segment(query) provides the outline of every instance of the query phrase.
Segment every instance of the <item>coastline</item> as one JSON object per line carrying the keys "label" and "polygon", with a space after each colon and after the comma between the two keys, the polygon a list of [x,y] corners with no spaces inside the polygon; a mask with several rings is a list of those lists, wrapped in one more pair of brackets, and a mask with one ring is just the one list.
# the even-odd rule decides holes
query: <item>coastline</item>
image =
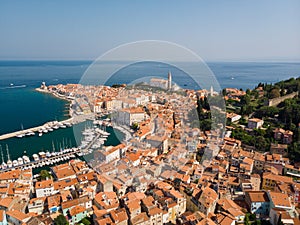
{"label": "coastline", "polygon": [[[72,99],[70,99],[62,95],[60,95],[57,93],[53,92],[43,89],[39,88],[35,88],[36,91],[38,92],[52,95],[57,98],[62,100],[67,101],[71,104],[72,104]],[[73,114],[72,116],[73,113],[70,105],[68,108],[68,112],[69,118],[73,118]]]}
{"label": "coastline", "polygon": [[[50,91],[39,88],[35,88],[35,90],[41,93],[50,94],[51,94],[55,97],[65,101],[67,101],[71,104],[70,105],[68,108],[68,118],[65,119],[57,122],[61,123],[74,123],[73,113],[71,108],[72,100],[67,98],[66,97]],[[55,121],[51,121],[39,126],[33,127],[23,130],[16,131],[0,135],[0,140],[3,140],[15,137],[18,135],[23,134],[30,132],[37,132]]]}

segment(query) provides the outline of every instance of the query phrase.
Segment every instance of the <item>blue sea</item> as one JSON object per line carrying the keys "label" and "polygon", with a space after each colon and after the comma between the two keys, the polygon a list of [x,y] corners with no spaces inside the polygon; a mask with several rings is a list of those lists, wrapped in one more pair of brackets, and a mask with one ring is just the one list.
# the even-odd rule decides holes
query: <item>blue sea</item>
{"label": "blue sea", "polygon": [[[90,61],[0,61],[0,135],[10,132],[43,124],[48,121],[65,119],[68,117],[67,112],[68,102],[53,97],[47,94],[36,92],[35,89],[44,81],[47,85],[56,84],[76,83],[80,82],[82,76],[91,63]],[[222,88],[231,87],[246,89],[248,88],[253,89],[259,82],[268,83],[273,83],[282,80],[300,76],[300,63],[285,63],[253,62],[211,62],[207,64]],[[13,138],[1,141],[0,144],[5,151],[6,145],[8,144],[11,158],[15,159],[21,156],[26,151],[28,155],[47,149],[51,150],[53,142],[57,149],[62,142],[75,146],[76,144],[72,128],[58,130],[40,137]],[[147,62],[132,65],[117,71],[105,84],[128,83],[142,76],[162,76],[167,77],[167,73],[171,70],[173,79],[177,84],[185,88],[199,88],[192,80],[179,69],[162,63]],[[111,136],[109,142],[113,143],[113,136]],[[4,156],[6,161],[6,153],[4,150]],[[190,67],[194,66],[191,62]],[[111,64],[114,62],[107,62]]]}

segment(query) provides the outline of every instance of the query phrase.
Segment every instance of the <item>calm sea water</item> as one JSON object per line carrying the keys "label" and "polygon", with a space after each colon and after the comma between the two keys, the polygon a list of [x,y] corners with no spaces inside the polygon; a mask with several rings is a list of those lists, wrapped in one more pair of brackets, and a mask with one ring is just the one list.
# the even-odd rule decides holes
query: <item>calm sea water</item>
{"label": "calm sea water", "polygon": [[[0,61],[0,135],[5,133],[27,128],[39,125],[52,120],[61,120],[67,118],[67,110],[68,102],[58,99],[46,94],[36,92],[34,89],[39,86],[43,80],[46,84],[71,83],[78,83],[91,62],[87,61]],[[300,63],[246,63],[238,62],[226,63],[216,62],[207,64],[215,75],[222,88],[229,87],[244,88],[242,89],[253,88],[260,82],[271,83],[292,77],[296,77],[300,76]],[[15,159],[20,156],[25,152],[30,155],[41,150],[52,150],[52,142],[57,149],[63,142],[69,145],[75,146],[76,144],[72,128],[58,130],[40,137],[13,138],[1,141],[0,142],[3,149],[8,144],[12,159]],[[172,71],[173,80],[180,85],[186,88],[198,88],[189,77],[188,77],[180,70],[165,64],[157,63],[139,63],[123,69],[114,74],[107,82],[107,84],[122,83],[127,83],[140,77],[145,75],[158,76],[167,76],[168,71]],[[108,144],[112,144],[115,136],[111,136]],[[191,62],[190,67],[194,66]]]}

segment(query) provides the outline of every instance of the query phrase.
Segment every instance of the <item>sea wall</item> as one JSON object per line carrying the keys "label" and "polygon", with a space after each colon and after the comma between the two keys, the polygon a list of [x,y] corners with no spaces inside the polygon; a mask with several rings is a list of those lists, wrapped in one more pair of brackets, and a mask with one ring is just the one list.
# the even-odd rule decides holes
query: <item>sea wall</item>
{"label": "sea wall", "polygon": [[295,92],[291,93],[287,95],[280,97],[267,100],[265,103],[266,106],[276,106],[285,100],[290,98],[294,98],[297,94],[298,96],[298,92]]}

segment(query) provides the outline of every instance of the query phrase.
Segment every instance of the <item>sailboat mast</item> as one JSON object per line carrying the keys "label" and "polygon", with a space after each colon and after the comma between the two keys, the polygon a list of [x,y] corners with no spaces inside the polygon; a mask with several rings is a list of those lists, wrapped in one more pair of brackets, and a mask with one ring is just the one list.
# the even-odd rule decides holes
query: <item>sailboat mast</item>
{"label": "sailboat mast", "polygon": [[62,141],[63,151],[65,148],[64,137]]}
{"label": "sailboat mast", "polygon": [[6,144],[7,155],[8,161],[11,161],[10,158],[8,145]]}
{"label": "sailboat mast", "polygon": [[2,145],[0,145],[1,155],[2,159],[2,163],[4,163],[4,158],[2,149]]}
{"label": "sailboat mast", "polygon": [[53,152],[55,152],[55,148],[53,140],[52,142],[52,148]]}

